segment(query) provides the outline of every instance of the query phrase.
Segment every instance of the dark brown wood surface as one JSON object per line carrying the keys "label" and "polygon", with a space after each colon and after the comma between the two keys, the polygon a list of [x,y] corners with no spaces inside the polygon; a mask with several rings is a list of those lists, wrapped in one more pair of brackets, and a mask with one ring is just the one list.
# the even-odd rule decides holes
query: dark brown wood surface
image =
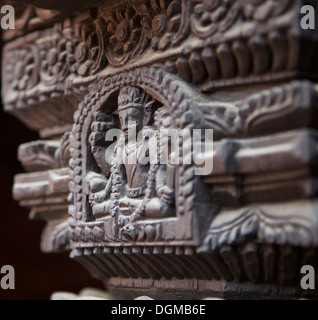
{"label": "dark brown wood surface", "polygon": [[[30,221],[28,217],[29,213],[27,209],[21,207],[17,202],[12,199],[12,187],[14,175],[23,170],[16,156],[16,151],[19,145],[24,142],[36,139],[38,135],[34,132],[28,129],[20,122],[13,117],[3,112],[2,105],[0,108],[0,135],[1,139],[0,148],[1,152],[0,161],[0,213],[1,221],[0,244],[0,267],[6,265],[11,265],[15,268],[16,278],[16,286],[15,290],[0,290],[0,300],[22,299],[30,300],[49,299],[52,293],[58,291],[68,291],[77,293],[84,287],[88,287],[103,288],[102,284],[91,277],[87,271],[69,258],[68,253],[52,254],[45,254],[41,252],[40,247],[41,234],[45,223],[41,221]],[[8,140],[3,138],[8,136]]]}
{"label": "dark brown wood surface", "polygon": [[[27,138],[19,147],[18,156],[25,172],[14,177],[13,197],[31,211],[31,219],[42,219],[47,222],[41,241],[41,249],[46,252],[65,251],[121,297],[157,292],[155,298],[172,297],[178,291],[183,293],[175,297],[201,297],[214,292],[239,297],[242,292],[263,297],[299,297],[307,293],[300,290],[300,268],[307,263],[318,268],[318,204],[317,200],[318,132],[318,95],[317,32],[300,28],[302,0],[263,0],[259,1],[223,0],[144,0],[91,2],[26,0],[26,2],[46,9],[61,10],[61,14],[23,6],[19,12],[15,33],[4,32],[5,46],[2,52],[2,97],[5,111],[12,114],[40,136]],[[158,138],[147,151],[159,157],[161,149],[165,158],[179,156],[178,163],[128,163],[126,155],[137,154],[138,159],[143,159],[150,131]],[[214,165],[207,174],[195,160],[200,151],[191,135],[195,131],[213,130],[213,144],[207,144],[203,160]],[[14,238],[18,247],[8,249],[23,258],[26,251],[24,246],[29,228],[15,225],[7,231],[4,246]],[[165,134],[159,135],[160,128],[190,134],[174,140],[180,148],[164,148]],[[106,162],[105,152],[111,144],[106,136],[112,129],[123,129]],[[129,143],[130,124],[136,122],[140,136],[137,142]],[[66,275],[66,271],[58,273],[59,267],[51,264],[46,271]],[[37,269],[42,265],[28,255],[28,262]],[[12,131],[14,135],[19,127],[14,125]],[[12,143],[10,139],[3,139],[4,144]]]}

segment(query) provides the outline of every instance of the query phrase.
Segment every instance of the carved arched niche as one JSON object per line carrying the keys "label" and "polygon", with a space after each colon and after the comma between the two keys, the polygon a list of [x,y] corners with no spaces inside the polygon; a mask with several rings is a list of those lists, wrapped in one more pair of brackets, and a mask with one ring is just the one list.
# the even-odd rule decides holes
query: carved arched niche
{"label": "carved arched niche", "polygon": [[[159,129],[176,129],[179,133],[183,130],[204,129],[204,119],[194,99],[195,92],[175,77],[164,73],[163,69],[145,68],[118,75],[101,80],[87,95],[75,115],[75,123],[72,131],[71,146],[72,159],[70,163],[73,173],[70,185],[72,205],[70,207],[70,236],[74,244],[74,248],[79,247],[84,242],[87,247],[109,247],[121,245],[130,247],[147,245],[160,246],[170,245],[175,246],[198,246],[218,207],[212,204],[208,188],[202,183],[200,177],[195,174],[195,167],[192,157],[192,140],[179,139],[180,164],[167,164],[162,166],[157,164],[141,167],[136,166],[132,169],[122,162],[120,168],[118,158],[124,149],[118,147],[123,140],[123,134],[115,145],[113,141],[105,142],[105,136],[109,130],[120,127],[118,116],[118,95],[122,92],[136,96],[141,105],[140,114],[144,113],[145,104],[154,116],[142,130],[146,131],[145,127],[151,128],[156,137],[157,146],[149,146],[149,150],[156,149],[155,153],[161,148],[160,143],[164,136],[159,137]],[[142,187],[141,194],[127,195],[131,192],[127,176],[132,172],[128,170],[143,171],[139,178]],[[158,183],[174,191],[168,205],[163,206],[158,191]],[[112,163],[105,161],[105,151],[111,143],[116,149],[111,154]],[[183,161],[186,157],[192,161]],[[202,211],[207,213],[202,218]]]}

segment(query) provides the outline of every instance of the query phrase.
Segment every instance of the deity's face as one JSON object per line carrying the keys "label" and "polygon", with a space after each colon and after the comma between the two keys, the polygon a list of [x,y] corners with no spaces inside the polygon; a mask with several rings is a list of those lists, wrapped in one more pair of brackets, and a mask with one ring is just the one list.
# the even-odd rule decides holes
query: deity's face
{"label": "deity's face", "polygon": [[132,107],[119,111],[119,117],[121,125],[121,129],[123,132],[126,139],[131,138],[133,138],[137,139],[137,136],[143,126],[143,115],[142,111],[137,108]]}

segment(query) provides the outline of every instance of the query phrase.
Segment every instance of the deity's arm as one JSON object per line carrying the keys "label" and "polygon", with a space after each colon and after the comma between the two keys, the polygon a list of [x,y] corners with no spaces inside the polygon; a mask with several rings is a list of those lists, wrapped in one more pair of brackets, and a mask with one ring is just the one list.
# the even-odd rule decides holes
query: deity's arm
{"label": "deity's arm", "polygon": [[158,194],[159,189],[166,185],[167,171],[167,166],[165,164],[161,164],[160,166],[159,164],[159,168],[156,174],[156,191]]}
{"label": "deity's arm", "polygon": [[150,160],[152,161],[156,160],[156,162],[159,167],[156,173],[155,183],[156,187],[156,193],[162,202],[166,204],[171,204],[174,198],[175,182],[175,167],[167,163],[167,156],[165,153],[164,147],[161,146],[161,143],[157,142],[157,144],[151,143],[149,148],[150,152],[150,156],[156,154],[157,158],[152,157]]}
{"label": "deity's arm", "polygon": [[116,175],[122,180],[120,181],[124,181],[128,180],[125,178],[127,177],[126,172],[124,161],[124,150],[122,144],[120,146],[116,147],[115,164],[114,162],[113,165],[112,175]]}
{"label": "deity's arm", "polygon": [[167,165],[162,164],[160,166],[156,176],[156,190],[161,202],[162,202],[167,205],[171,205],[173,203],[175,194],[175,167],[171,165],[167,164]]}
{"label": "deity's arm", "polygon": [[175,197],[175,170],[173,166],[164,164],[161,164],[156,174],[156,193],[157,197],[152,198],[146,205],[146,216],[149,218],[158,218],[169,217],[174,216],[175,212],[173,204]]}
{"label": "deity's arm", "polygon": [[101,171],[102,174],[107,178],[109,178],[110,174],[110,165],[107,161],[107,160],[105,156],[106,151],[106,147],[102,146],[93,146],[91,149],[96,162]]}

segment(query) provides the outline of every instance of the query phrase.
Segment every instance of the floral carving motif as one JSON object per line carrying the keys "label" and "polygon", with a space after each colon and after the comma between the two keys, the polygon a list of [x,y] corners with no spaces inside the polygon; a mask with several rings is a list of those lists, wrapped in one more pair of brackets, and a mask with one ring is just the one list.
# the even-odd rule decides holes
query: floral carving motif
{"label": "floral carving motif", "polygon": [[55,31],[53,35],[39,40],[38,43],[40,50],[40,54],[42,61],[42,75],[43,81],[48,84],[51,84],[62,81],[71,73],[77,74],[81,76],[86,76],[94,73],[104,66],[104,63],[99,59],[100,53],[103,49],[101,46],[103,42],[99,38],[100,29],[104,26],[97,21],[94,25],[92,17],[87,21],[66,27],[64,27],[60,24],[56,25]]}
{"label": "floral carving motif", "polygon": [[291,0],[283,0],[279,1],[273,0],[200,0],[194,7],[194,13],[191,18],[191,24],[194,32],[201,37],[206,38],[211,36],[219,31],[224,32],[233,26],[237,20],[243,21],[247,21],[251,20],[256,21],[264,21],[272,17],[278,16],[283,13],[291,2]]}
{"label": "floral carving motif", "polygon": [[116,65],[120,65],[126,62],[129,58],[132,55],[143,50],[146,43],[149,37],[149,22],[146,17],[140,19],[135,11],[131,9],[128,9],[123,12],[109,13],[104,16],[104,19],[107,25],[107,30],[109,34],[108,38],[107,55],[112,64]]}
{"label": "floral carving motif", "polygon": [[105,22],[107,26],[108,38],[108,42],[106,51],[107,57],[110,63],[115,66],[119,66],[125,64],[128,60],[132,61],[138,58],[147,47],[151,40],[151,47],[155,50],[164,50],[172,45],[180,38],[184,38],[187,34],[188,26],[182,17],[188,16],[188,10],[189,6],[188,1],[184,1],[183,9],[179,0],[172,1],[161,1],[158,4],[157,1],[152,1],[148,4],[143,1],[135,2],[133,6],[122,11],[101,13],[101,17]]}
{"label": "floral carving motif", "polygon": [[35,46],[30,45],[25,48],[12,51],[6,55],[6,62],[5,69],[7,81],[11,83],[11,88],[18,91],[28,89],[34,86],[38,81],[38,72],[37,63],[38,59],[37,52]]}

